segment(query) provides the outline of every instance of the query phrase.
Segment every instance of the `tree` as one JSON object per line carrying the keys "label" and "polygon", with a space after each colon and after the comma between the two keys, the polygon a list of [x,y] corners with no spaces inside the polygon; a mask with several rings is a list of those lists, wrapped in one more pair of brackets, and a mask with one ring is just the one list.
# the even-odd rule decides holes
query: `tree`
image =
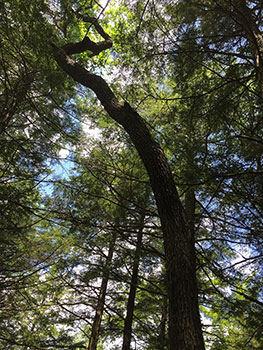
{"label": "tree", "polygon": [[[71,0],[56,2],[35,1],[27,8],[18,0],[2,5],[3,18],[1,30],[7,50],[2,52],[1,98],[3,102],[1,165],[3,184],[2,214],[8,207],[8,217],[4,220],[6,231],[3,255],[20,240],[9,238],[11,227],[21,228],[16,219],[23,217],[23,236],[36,246],[38,230],[42,237],[49,236],[48,219],[57,227],[50,236],[50,245],[45,244],[46,252],[66,234],[72,241],[49,271],[54,281],[35,291],[33,277],[22,296],[30,295],[33,302],[23,304],[25,298],[16,298],[17,305],[28,305],[28,319],[34,319],[35,338],[30,337],[19,316],[12,314],[12,318],[18,320],[16,344],[7,336],[4,345],[17,346],[54,346],[54,336],[60,346],[86,347],[88,338],[101,341],[122,335],[124,327],[129,339],[132,325],[134,338],[142,348],[166,348],[166,295],[161,267],[164,257],[166,268],[166,280],[169,302],[170,349],[184,348],[195,349],[204,348],[197,299],[198,293],[201,313],[207,317],[202,319],[205,342],[211,349],[250,347],[257,348],[261,341],[261,319],[262,292],[258,277],[262,275],[262,158],[262,74],[261,70],[262,52],[262,5],[257,1],[234,0],[230,1],[153,1],[124,1],[107,12],[96,2],[79,2],[77,7]],[[73,176],[71,181],[59,181],[56,200],[50,208],[34,191],[48,167],[45,157],[56,158],[61,142],[47,142],[78,127],[84,118],[93,118],[93,124],[104,127],[103,141],[116,138],[120,141],[117,160],[113,168],[101,164],[112,160],[94,149],[91,156],[81,160],[80,176]],[[151,196],[151,217],[143,229],[144,234],[136,255],[136,224],[141,207],[126,201],[130,194],[122,180],[128,173],[133,182],[131,159],[135,158],[131,141],[136,147],[148,173],[162,223],[164,254],[160,243],[160,227]],[[45,317],[35,297],[46,293],[53,299],[53,307],[45,306]],[[53,101],[58,101],[73,114],[74,120],[70,127],[66,112],[63,116]],[[32,29],[25,43],[18,29],[25,34],[31,25]],[[52,50],[57,63],[68,74],[62,74],[52,60]],[[124,165],[122,157],[127,158],[127,167],[121,175],[117,170]],[[124,323],[129,290],[130,291],[129,316]],[[100,107],[97,100],[101,101],[104,109],[117,124],[113,124]],[[123,219],[118,216],[120,208],[125,208]],[[66,134],[62,141],[72,144]],[[92,162],[92,157],[100,164],[100,169]],[[134,275],[132,284],[129,273],[133,269]],[[45,91],[48,86],[52,86],[52,94]],[[90,337],[93,322],[96,332]],[[32,218],[37,229],[31,230]],[[27,260],[34,259],[35,254],[29,254]],[[158,266],[158,272],[152,273],[154,266]],[[42,276],[34,274],[35,282]],[[22,246],[21,255],[27,254]],[[95,93],[85,91],[85,86]],[[36,108],[35,98],[41,108]],[[47,77],[42,85],[42,77]]]}
{"label": "tree", "polygon": [[[40,60],[37,53],[42,52],[43,47],[39,35],[44,34],[43,38],[51,35],[51,26],[46,24],[42,14],[47,8],[43,1],[31,2],[26,6],[20,1],[12,1],[0,4],[1,19],[0,24],[1,41],[0,54],[1,69],[0,78],[0,99],[1,103],[0,132],[0,208],[1,236],[0,240],[1,250],[0,258],[1,264],[1,345],[5,348],[18,348],[24,346],[48,345],[55,332],[53,327],[45,325],[44,305],[46,301],[46,289],[49,284],[43,283],[43,276],[58,258],[61,245],[58,228],[51,228],[51,222],[44,208],[42,184],[49,179],[51,164],[59,158],[59,152],[67,143],[72,144],[74,139],[73,134],[78,130],[67,113],[63,110],[63,104],[66,103],[72,91],[71,87],[62,84],[57,91],[46,73],[48,69],[54,71],[55,66],[45,53]],[[45,329],[48,341],[42,339],[41,334]],[[32,29],[32,17],[38,19]],[[46,80],[42,80],[45,73]]]}
{"label": "tree", "polygon": [[87,51],[91,51],[94,56],[112,44],[110,37],[107,35],[94,17],[83,17],[84,22],[93,24],[98,32],[103,36],[104,41],[97,44],[86,37],[79,43],[70,43],[59,49],[54,46],[54,56],[61,68],[77,82],[93,90],[108,113],[116,122],[122,125],[131,138],[147,170],[155,197],[163,230],[166,261],[167,279],[169,299],[169,336],[171,349],[204,349],[198,305],[198,297],[195,270],[195,259],[194,238],[189,229],[168,162],[160,147],[153,139],[145,123],[138,113],[130,107],[128,103],[121,104],[103,78],[95,74],[89,72],[79,64],[73,61],[68,55]]}
{"label": "tree", "polygon": [[[148,183],[144,180],[145,174],[138,162],[136,155],[132,155],[125,148],[114,140],[103,145],[93,144],[87,155],[83,145],[78,158],[78,165],[76,169],[76,174],[67,181],[61,182],[58,186],[55,194],[56,202],[52,201],[52,208],[56,207],[55,220],[63,222],[63,226],[69,227],[70,235],[75,243],[72,247],[73,256],[72,263],[75,268],[81,267],[80,271],[75,278],[68,276],[69,284],[75,287],[79,294],[82,290],[83,296],[78,295],[72,305],[79,304],[89,305],[85,318],[91,326],[85,330],[89,335],[89,348],[96,348],[101,342],[105,334],[112,339],[117,334],[120,338],[124,329],[129,331],[129,337],[131,337],[132,318],[134,313],[134,301],[137,288],[139,284],[139,260],[143,246],[142,232],[145,228],[145,220],[151,221],[150,211],[148,202],[149,192]],[[128,301],[129,307],[128,318],[125,314],[127,299],[126,293],[130,296]],[[145,322],[141,315],[137,313],[137,318],[141,323]],[[106,321],[110,314],[114,321]],[[139,333],[134,336],[138,339],[142,337]],[[147,238],[147,250],[151,247]],[[76,319],[80,311],[74,311]],[[140,270],[142,276],[148,273]],[[83,322],[79,315],[79,323]],[[135,254],[136,260],[132,261]]]}

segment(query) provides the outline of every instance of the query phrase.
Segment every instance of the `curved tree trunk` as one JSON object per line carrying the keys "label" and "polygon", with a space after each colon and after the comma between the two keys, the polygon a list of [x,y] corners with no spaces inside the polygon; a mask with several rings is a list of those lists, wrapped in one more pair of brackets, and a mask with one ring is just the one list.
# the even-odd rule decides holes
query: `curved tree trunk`
{"label": "curved tree trunk", "polygon": [[[204,350],[204,345],[198,303],[198,295],[195,266],[195,253],[194,238],[190,228],[187,224],[183,207],[179,197],[169,164],[161,148],[151,135],[143,119],[127,102],[121,104],[103,78],[88,71],[69,57],[67,53],[67,47],[58,48],[53,45],[54,57],[61,69],[79,83],[94,91],[103,106],[110,116],[127,131],[144,164],[149,176],[152,189],[154,193],[162,226],[165,254],[165,261],[169,302],[169,342],[170,350]],[[74,44],[70,44],[70,54],[80,52],[79,45],[74,52]],[[83,50],[94,49],[86,43]],[[104,32],[103,36],[106,42],[109,37]]]}

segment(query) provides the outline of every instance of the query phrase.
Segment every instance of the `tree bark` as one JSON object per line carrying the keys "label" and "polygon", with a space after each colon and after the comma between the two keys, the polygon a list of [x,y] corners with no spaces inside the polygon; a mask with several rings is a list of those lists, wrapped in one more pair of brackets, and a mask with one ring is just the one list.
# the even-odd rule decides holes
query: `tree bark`
{"label": "tree bark", "polygon": [[[121,104],[103,78],[89,72],[83,67],[71,59],[67,54],[66,50],[53,46],[54,57],[61,69],[77,82],[90,89],[95,93],[109,115],[127,131],[144,164],[149,176],[152,189],[154,193],[162,227],[165,253],[165,261],[169,302],[169,342],[170,350],[204,350],[204,344],[198,304],[198,295],[195,266],[195,253],[194,238],[189,227],[186,222],[185,213],[179,197],[169,164],[161,148],[151,135],[143,119],[127,102]],[[71,53],[75,53],[71,46]]]}

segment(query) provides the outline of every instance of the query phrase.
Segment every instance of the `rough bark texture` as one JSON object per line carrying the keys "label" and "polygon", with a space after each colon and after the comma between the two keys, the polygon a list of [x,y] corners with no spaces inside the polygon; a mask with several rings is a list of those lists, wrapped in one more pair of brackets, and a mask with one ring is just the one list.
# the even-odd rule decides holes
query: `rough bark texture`
{"label": "rough bark texture", "polygon": [[[126,102],[122,105],[104,80],[99,76],[91,73],[70,58],[67,54],[67,48],[61,49],[54,47],[54,57],[61,68],[77,82],[93,90],[109,115],[126,130],[134,144],[144,164],[150,178],[151,186],[155,196],[162,227],[164,242],[166,265],[167,285],[169,300],[169,342],[170,350],[204,350],[204,345],[199,312],[195,265],[195,255],[194,238],[186,222],[185,215],[168,162],[162,150],[152,137],[144,121],[136,111]],[[74,51],[71,46],[70,53]]]}

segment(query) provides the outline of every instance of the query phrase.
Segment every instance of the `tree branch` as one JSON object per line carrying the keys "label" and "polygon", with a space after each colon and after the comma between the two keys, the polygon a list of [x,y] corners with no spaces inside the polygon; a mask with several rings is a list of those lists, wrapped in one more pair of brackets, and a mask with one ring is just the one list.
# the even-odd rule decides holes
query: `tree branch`
{"label": "tree branch", "polygon": [[255,303],[261,306],[263,306],[263,302],[259,301],[259,300],[252,297],[242,292],[238,291],[234,289],[232,289],[233,292],[238,294],[242,296],[246,299]]}
{"label": "tree branch", "polygon": [[95,17],[85,16],[75,12],[77,18],[81,18],[84,22],[89,23],[94,26],[96,30],[104,39],[103,41],[95,42],[86,36],[85,36],[83,40],[77,43],[69,43],[63,46],[62,48],[68,56],[69,55],[85,52],[85,51],[89,51],[93,52],[91,56],[97,55],[101,52],[107,49],[112,47],[113,43],[112,39],[111,38],[104,30],[100,25],[98,21]]}

